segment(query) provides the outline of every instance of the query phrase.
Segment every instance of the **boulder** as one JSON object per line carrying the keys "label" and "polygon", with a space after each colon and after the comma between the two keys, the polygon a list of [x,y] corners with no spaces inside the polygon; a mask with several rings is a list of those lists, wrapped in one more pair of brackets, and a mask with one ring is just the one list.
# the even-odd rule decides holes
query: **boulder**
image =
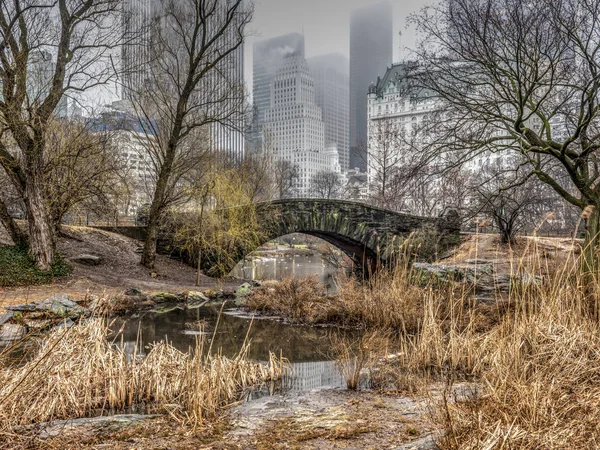
{"label": "boulder", "polygon": [[251,291],[252,287],[249,283],[244,283],[236,290],[235,295],[239,297],[241,297],[249,295]]}
{"label": "boulder", "polygon": [[209,298],[201,292],[195,291],[189,291],[187,294],[187,298],[188,302],[204,302],[209,301]]}
{"label": "boulder", "polygon": [[177,295],[163,292],[164,293],[160,293],[152,295],[148,298],[158,304],[163,303],[173,303],[178,302],[181,300],[180,299]]}
{"label": "boulder", "polygon": [[0,328],[0,345],[7,345],[12,343],[20,339],[26,335],[27,331],[25,327],[21,325],[5,323]]}
{"label": "boulder", "polygon": [[98,256],[87,254],[84,254],[77,256],[70,259],[70,261],[84,265],[91,266],[97,266],[101,264],[102,262],[102,258]]}
{"label": "boulder", "polygon": [[0,325],[4,325],[6,323],[14,317],[14,312],[10,311],[9,312],[4,314],[0,314]]}
{"label": "boulder", "polygon": [[58,317],[67,318],[65,317],[76,318],[88,313],[87,309],[70,300],[66,294],[60,294],[49,298],[39,301],[23,305],[7,306],[6,309],[12,311],[22,312],[28,315],[29,319],[38,318],[42,318],[48,316]]}
{"label": "boulder", "polygon": [[133,287],[131,287],[126,290],[124,294],[127,296],[138,296],[142,295],[142,291],[137,288]]}
{"label": "boulder", "polygon": [[106,416],[101,416],[89,418],[82,418],[42,423],[38,425],[40,431],[39,438],[43,439],[76,433],[80,434],[90,429],[96,432],[104,431],[113,433],[123,428],[140,425],[144,421],[161,417],[157,415],[122,414],[124,415]]}

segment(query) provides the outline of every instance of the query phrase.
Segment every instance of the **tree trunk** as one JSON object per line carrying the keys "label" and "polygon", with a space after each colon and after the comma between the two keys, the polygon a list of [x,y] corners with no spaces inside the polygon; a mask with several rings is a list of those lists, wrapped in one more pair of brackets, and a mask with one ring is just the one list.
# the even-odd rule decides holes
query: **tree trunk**
{"label": "tree trunk", "polygon": [[[168,195],[167,189],[168,181],[171,176],[177,147],[176,140],[172,138],[165,154],[165,158],[160,171],[153,197],[149,213],[146,239],[142,256],[141,264],[150,269],[154,268],[156,257],[156,251],[158,234],[161,216],[162,216],[165,203],[164,199],[166,199]],[[180,121],[178,126],[172,134],[178,135],[180,128]]]}
{"label": "tree trunk", "polygon": [[40,270],[48,271],[53,263],[55,254],[55,236],[49,220],[49,216],[42,192],[42,182],[40,177],[32,175],[27,182],[25,191],[24,200],[27,212],[30,241],[30,252]]}
{"label": "tree trunk", "polygon": [[157,243],[159,227],[158,213],[153,213],[151,212],[148,220],[146,240],[145,241],[142,256],[141,264],[149,269],[153,269],[155,264]]}
{"label": "tree trunk", "polygon": [[582,253],[582,268],[584,273],[594,276],[598,274],[599,263],[598,258],[598,252],[600,245],[600,206],[595,206],[589,209],[589,213],[586,219],[586,232],[584,246]]}
{"label": "tree trunk", "polygon": [[28,244],[28,238],[26,233],[22,232],[9,213],[5,203],[0,199],[0,221],[7,231],[13,242],[18,246],[24,246]]}

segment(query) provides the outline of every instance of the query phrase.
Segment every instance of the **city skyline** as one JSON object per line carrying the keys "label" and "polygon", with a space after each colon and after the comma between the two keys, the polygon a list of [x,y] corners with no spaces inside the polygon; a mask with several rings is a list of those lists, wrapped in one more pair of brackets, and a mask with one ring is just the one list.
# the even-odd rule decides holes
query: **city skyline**
{"label": "city skyline", "polygon": [[[378,0],[328,0],[324,1],[310,0],[299,2],[288,0],[256,0],[254,18],[248,29],[250,33],[245,45],[246,61],[252,61],[254,43],[289,33],[299,33],[305,36],[305,57],[310,58],[330,53],[340,53],[347,57],[350,57],[350,17],[353,10],[378,3]],[[390,63],[409,58],[407,48],[414,48],[417,40],[414,29],[406,27],[409,14],[417,12],[423,7],[434,2],[433,0],[412,0],[408,1],[390,0],[394,11],[393,30],[393,57]],[[251,64],[245,64],[245,80],[249,94],[252,95],[253,74]],[[398,34],[402,31],[402,44]],[[404,49],[401,55],[400,46]]]}

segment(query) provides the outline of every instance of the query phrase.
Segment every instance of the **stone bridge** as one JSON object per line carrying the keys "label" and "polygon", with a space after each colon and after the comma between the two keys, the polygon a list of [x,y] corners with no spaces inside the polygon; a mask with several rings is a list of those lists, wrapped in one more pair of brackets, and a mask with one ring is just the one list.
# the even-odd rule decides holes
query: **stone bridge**
{"label": "stone bridge", "polygon": [[[206,273],[217,276],[229,273],[238,262],[261,245],[279,237],[294,233],[302,233],[320,238],[339,248],[354,261],[358,269],[366,276],[376,270],[378,266],[393,263],[405,239],[411,232],[425,228],[432,228],[440,232],[447,245],[456,242],[460,231],[460,218],[454,210],[442,217],[430,218],[399,213],[351,201],[315,199],[287,199],[256,204],[256,211],[262,233],[261,240],[255,248],[240,248],[230,259],[229,263],[220,262],[219,272],[215,271],[216,264],[209,255],[204,255],[202,267]],[[193,264],[192,258],[174,248],[168,235],[163,235],[159,240],[159,247],[163,253],[178,254],[185,260]],[[141,227],[99,227],[139,239],[145,238],[145,229]]]}
{"label": "stone bridge", "polygon": [[[320,238],[341,249],[367,274],[375,270],[379,264],[392,262],[401,244],[412,231],[428,227],[436,229],[446,237],[456,238],[460,231],[460,219],[455,210],[440,218],[428,218],[399,213],[351,201],[315,199],[288,199],[257,204],[256,211],[263,234],[260,245],[279,237],[293,233],[302,233]],[[246,249],[235,257],[239,260],[255,249]]]}

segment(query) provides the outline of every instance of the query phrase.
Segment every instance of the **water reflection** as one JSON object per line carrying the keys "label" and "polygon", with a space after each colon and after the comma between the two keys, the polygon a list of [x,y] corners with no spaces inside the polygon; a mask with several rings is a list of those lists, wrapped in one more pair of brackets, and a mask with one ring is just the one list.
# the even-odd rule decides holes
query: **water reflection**
{"label": "water reflection", "polygon": [[282,255],[270,257],[261,257],[259,253],[254,254],[237,264],[231,275],[239,278],[257,280],[266,280],[271,279],[280,280],[284,278],[301,278],[311,276],[317,276],[320,282],[333,287],[334,283],[333,280],[335,276],[341,273],[339,269],[330,264],[317,253],[313,255],[297,254],[292,250],[288,250]]}
{"label": "water reflection", "polygon": [[[224,314],[219,318],[219,307],[204,307],[196,309],[177,309],[166,314],[149,313],[137,318],[115,324],[114,329],[119,330],[122,326],[122,332],[117,336],[118,342],[122,340],[125,351],[132,355],[139,335],[143,346],[136,351],[139,356],[145,356],[149,344],[166,339],[176,348],[185,352],[197,344],[198,332],[190,334],[190,330],[198,330],[197,325],[200,321],[208,343],[212,343],[212,352],[221,351],[224,356],[232,357],[240,350],[247,336],[251,341],[249,356],[252,360],[267,361],[270,352],[281,355],[290,360],[294,373],[292,378],[285,383],[285,388],[294,391],[301,391],[326,386],[344,386],[344,380],[329,356],[330,348],[330,333],[339,331],[328,328],[316,328],[291,326],[272,320],[250,319],[233,314]],[[344,334],[355,335],[355,331],[343,331]]]}

